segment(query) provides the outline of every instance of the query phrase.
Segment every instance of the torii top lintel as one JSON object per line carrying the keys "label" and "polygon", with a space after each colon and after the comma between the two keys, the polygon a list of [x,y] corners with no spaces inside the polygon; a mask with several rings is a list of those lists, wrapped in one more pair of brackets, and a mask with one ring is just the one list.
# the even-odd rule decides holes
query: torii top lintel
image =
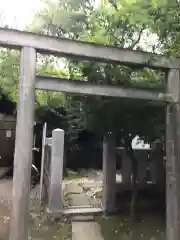
{"label": "torii top lintel", "polygon": [[163,70],[172,68],[176,69],[180,68],[180,58],[168,57],[164,56],[141,51],[137,51],[128,49],[124,49],[105,45],[96,44],[79,41],[71,40],[65,38],[55,37],[27,32],[10,29],[0,28],[0,46],[11,48],[19,49],[23,47],[31,47],[36,49],[38,53],[48,54],[52,54],[56,56],[60,56],[71,57],[81,59],[93,60],[102,61],[107,61],[119,63],[126,65],[138,65],[143,67],[158,68]]}

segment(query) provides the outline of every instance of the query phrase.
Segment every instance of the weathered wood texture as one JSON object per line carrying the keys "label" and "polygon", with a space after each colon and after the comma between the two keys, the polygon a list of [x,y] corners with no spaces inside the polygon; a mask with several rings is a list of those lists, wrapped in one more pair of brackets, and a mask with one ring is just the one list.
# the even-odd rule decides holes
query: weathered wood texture
{"label": "weathered wood texture", "polygon": [[115,47],[95,44],[77,41],[65,39],[66,38],[53,37],[47,36],[26,32],[16,30],[0,28],[0,45],[11,48],[20,48],[26,46],[36,48],[38,52],[46,54],[50,54],[70,57],[74,57],[82,59],[90,59],[104,61],[108,61],[120,63],[128,65],[138,65],[156,68],[160,68],[164,69],[169,68],[179,68],[180,64],[180,59],[171,58],[163,56],[145,52],[139,51],[135,51],[128,49],[123,49]]}
{"label": "weathered wood texture", "polygon": [[173,100],[168,97],[168,94],[162,91],[153,90],[147,89],[125,88],[120,86],[106,85],[89,84],[88,82],[77,80],[72,80],[64,78],[59,78],[47,76],[37,76],[36,79],[36,88],[39,89],[44,89],[53,91],[57,91],[73,93],[81,94],[94,95],[106,96],[113,97],[117,97],[133,99],[141,99],[145,100],[163,102],[167,101],[171,101]]}
{"label": "weathered wood texture", "polygon": [[14,168],[13,191],[13,201],[12,208],[11,225],[10,240],[24,240],[28,238],[28,221],[29,217],[28,212],[29,195],[32,158],[33,133],[34,121],[34,115],[35,85],[36,63],[36,53],[35,49],[27,47],[23,47],[21,53],[21,63],[20,72],[19,91],[19,95],[17,115],[16,140],[15,147]]}
{"label": "weathered wood texture", "polygon": [[[180,102],[175,104],[167,104],[167,127],[166,132],[167,130],[166,137],[166,157],[167,155],[166,164],[166,213],[167,235],[167,240],[180,240]],[[171,69],[168,74],[168,91],[172,93],[172,95],[176,100],[180,100],[180,75],[179,70]]]}
{"label": "weathered wood texture", "polygon": [[116,194],[116,163],[115,144],[115,140],[111,134],[110,136],[104,137],[103,144],[103,209],[105,214],[107,214],[115,212],[116,204],[115,206]]}

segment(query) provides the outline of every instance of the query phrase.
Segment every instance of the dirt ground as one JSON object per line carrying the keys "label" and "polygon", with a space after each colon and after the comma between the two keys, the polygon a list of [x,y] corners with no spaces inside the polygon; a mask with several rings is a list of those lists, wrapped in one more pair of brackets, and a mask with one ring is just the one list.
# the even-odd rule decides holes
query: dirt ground
{"label": "dirt ground", "polygon": [[[38,205],[37,194],[38,190],[34,189],[31,193],[30,206],[30,212],[29,235],[29,240],[44,240],[55,239],[70,240],[72,231],[71,226],[71,222],[65,219],[63,222],[53,221],[53,220],[46,217],[38,211],[37,207]],[[1,180],[0,183],[0,240],[8,240],[9,238],[9,234],[10,226],[9,228],[10,218],[10,210],[12,195],[12,181],[10,180]]]}
{"label": "dirt ground", "polygon": [[[65,221],[63,222],[55,222],[45,217],[37,211],[38,201],[37,199],[38,189],[34,189],[31,193],[30,206],[30,219],[31,219],[29,227],[29,239],[44,240],[55,239],[70,240],[72,237],[72,229],[71,222],[70,222],[65,219]],[[1,180],[0,183],[0,240],[8,240],[10,226],[9,228],[10,216],[10,210],[12,195],[12,180],[6,180]],[[77,177],[75,173],[75,177],[70,176],[71,181],[77,178],[82,178],[82,175]]]}
{"label": "dirt ground", "polygon": [[144,215],[142,219],[132,224],[127,216],[109,216],[108,218],[98,217],[97,220],[99,222],[104,238],[104,240],[120,240],[118,239],[125,240],[141,240],[139,239],[146,240],[162,240],[166,239],[165,236],[165,222],[163,217],[158,215],[152,214],[148,214],[150,215]]}
{"label": "dirt ground", "polygon": [[0,240],[8,240],[9,234],[9,228],[10,212],[10,208],[12,196],[12,181],[6,180],[1,180],[0,183]]}
{"label": "dirt ground", "polygon": [[[114,240],[118,239],[127,240],[137,240],[141,239],[148,240],[165,240],[165,223],[164,218],[161,214],[156,216],[155,214],[142,216],[142,217],[136,224],[132,226],[127,217],[120,214],[120,216],[114,216],[106,218],[100,217],[96,219],[100,225],[105,240],[109,240],[110,239]],[[47,218],[40,214],[36,211],[38,202],[36,196],[37,192],[35,188],[34,192],[31,192],[31,205],[30,213],[31,219],[29,227],[29,240],[48,240],[53,239],[72,240],[72,229],[71,222],[65,219],[65,222],[55,222]],[[0,240],[8,240],[9,228],[9,220],[10,212],[8,206],[10,206],[12,191],[12,181],[6,180],[8,181],[0,181]],[[96,193],[101,193],[102,177],[99,172],[89,171],[86,171],[78,173],[71,173],[65,184],[76,181],[80,186],[83,185],[87,195],[91,197],[96,196],[97,200],[99,198]],[[96,205],[96,200],[94,204]]]}
{"label": "dirt ground", "polygon": [[0,205],[0,240],[8,240],[9,234],[9,223],[10,215],[10,211],[6,205],[1,202]]}

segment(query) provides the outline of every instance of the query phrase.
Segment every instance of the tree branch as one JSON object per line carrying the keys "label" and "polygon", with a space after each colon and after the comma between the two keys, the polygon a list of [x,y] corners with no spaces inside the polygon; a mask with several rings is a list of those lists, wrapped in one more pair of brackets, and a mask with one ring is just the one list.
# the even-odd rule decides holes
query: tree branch
{"label": "tree branch", "polygon": [[117,3],[112,0],[109,0],[109,3],[111,3],[111,5],[116,9],[114,10],[119,11],[117,5]]}
{"label": "tree branch", "polygon": [[129,48],[130,49],[134,49],[134,48],[139,42],[143,33],[144,29],[143,27],[140,31],[140,32],[137,39]]}

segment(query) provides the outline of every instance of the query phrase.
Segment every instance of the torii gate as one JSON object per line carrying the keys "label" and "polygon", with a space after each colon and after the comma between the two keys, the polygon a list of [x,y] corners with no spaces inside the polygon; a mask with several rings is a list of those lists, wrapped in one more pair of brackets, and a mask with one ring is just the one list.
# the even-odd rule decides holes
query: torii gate
{"label": "torii gate", "polygon": [[[54,37],[39,35],[31,33],[8,29],[0,28],[0,45],[4,47],[11,48],[20,49],[21,53],[20,69],[19,92],[15,150],[14,167],[13,200],[10,240],[27,240],[27,235],[28,203],[29,197],[30,175],[32,156],[33,131],[34,115],[35,88],[48,90],[61,91],[85,94],[100,95],[125,98],[129,98],[149,100],[167,104],[166,116],[167,120],[166,129],[166,153],[167,157],[166,180],[166,196],[167,205],[166,209],[167,237],[168,240],[180,240],[180,234],[180,147],[180,74],[179,70],[180,66],[180,59],[170,58],[163,56],[145,52],[126,49],[122,49],[109,46],[87,43]],[[56,56],[61,56],[74,57],[82,59],[88,59],[100,61],[107,61],[129,65],[138,65],[144,67],[157,68],[167,72],[167,91],[163,92],[159,91],[134,89],[128,89],[116,86],[92,85],[85,82],[73,81],[66,79],[38,76],[36,78],[36,52],[47,54],[52,54]]]}

